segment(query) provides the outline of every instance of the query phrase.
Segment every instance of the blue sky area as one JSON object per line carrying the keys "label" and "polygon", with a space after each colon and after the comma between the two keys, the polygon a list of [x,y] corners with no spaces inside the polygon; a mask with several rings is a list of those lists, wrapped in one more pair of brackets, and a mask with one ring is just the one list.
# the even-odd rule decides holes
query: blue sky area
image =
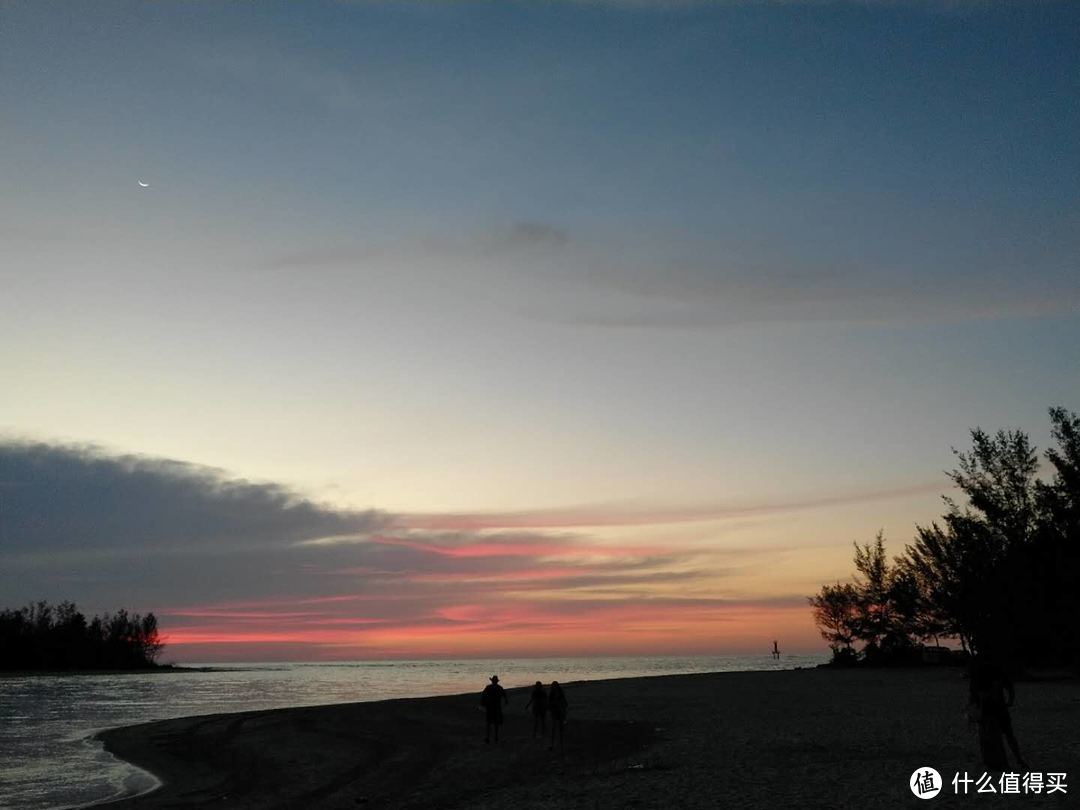
{"label": "blue sky area", "polygon": [[[1048,405],[1080,406],[1080,4],[1061,2],[640,2],[3,3],[0,7],[0,354],[0,421],[10,470],[86,484],[86,466],[128,455],[163,493],[170,475],[204,493],[169,518],[251,551],[265,523],[220,522],[214,488],[242,479],[312,505],[266,541],[277,549],[321,539],[335,525],[370,543],[373,513],[410,542],[484,542],[496,527],[448,537],[452,519],[421,530],[416,515],[499,514],[550,553],[550,510],[609,515],[602,527],[559,523],[582,548],[674,545],[686,555],[655,562],[656,584],[625,582],[620,599],[665,598],[674,572],[698,577],[680,592],[737,599],[801,599],[817,582],[847,575],[850,543],[885,527],[896,548],[941,511],[938,495],[970,428],[1022,427],[1045,447]],[[85,560],[113,558],[142,536],[140,517],[118,520],[116,545],[88,522],[87,493],[74,484],[62,532],[45,531],[32,559],[24,545],[1,566],[0,603],[71,594],[103,602],[120,574]],[[348,552],[309,544],[273,593],[321,593],[310,554],[349,571]],[[241,554],[233,582],[255,599],[262,579]],[[225,584],[187,583],[191,601],[225,600]],[[738,567],[708,554],[748,552]],[[147,559],[170,545],[155,529]],[[151,601],[153,580],[130,601]],[[75,564],[71,537],[87,538]]]}

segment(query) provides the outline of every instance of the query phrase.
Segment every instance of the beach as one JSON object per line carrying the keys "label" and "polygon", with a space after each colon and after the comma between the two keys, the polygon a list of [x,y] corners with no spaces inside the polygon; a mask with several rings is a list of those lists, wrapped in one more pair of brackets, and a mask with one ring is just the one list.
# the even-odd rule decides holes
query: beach
{"label": "beach", "polygon": [[[919,805],[908,785],[914,770],[929,765],[941,773],[947,786],[933,801],[940,806],[1071,806],[1076,793],[1009,796],[954,795],[951,781],[955,772],[982,773],[975,734],[965,715],[967,684],[958,668],[922,668],[903,670],[807,670],[666,676],[566,683],[570,706],[564,750],[548,751],[549,740],[532,739],[532,720],[525,710],[529,690],[511,690],[501,741],[485,745],[477,691],[472,694],[182,718],[110,730],[99,735],[109,751],[154,773],[164,784],[159,790],[109,805],[118,808],[423,808],[882,807]],[[1080,773],[1080,684],[1074,681],[1019,682],[1012,720],[1031,771]]]}

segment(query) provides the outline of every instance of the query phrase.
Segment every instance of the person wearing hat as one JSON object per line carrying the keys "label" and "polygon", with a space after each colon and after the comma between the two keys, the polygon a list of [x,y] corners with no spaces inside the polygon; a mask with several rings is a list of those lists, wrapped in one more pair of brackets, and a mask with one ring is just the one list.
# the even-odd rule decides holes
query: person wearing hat
{"label": "person wearing hat", "polygon": [[490,681],[481,694],[480,705],[486,712],[485,743],[490,742],[492,728],[494,728],[494,739],[498,741],[500,727],[502,723],[503,715],[502,711],[504,703],[508,703],[508,698],[505,691],[499,684],[499,679],[497,675],[492,675]]}

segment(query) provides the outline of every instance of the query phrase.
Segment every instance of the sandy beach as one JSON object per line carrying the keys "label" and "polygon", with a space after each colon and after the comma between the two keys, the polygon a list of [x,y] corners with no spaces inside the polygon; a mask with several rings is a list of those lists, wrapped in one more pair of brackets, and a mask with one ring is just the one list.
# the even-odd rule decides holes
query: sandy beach
{"label": "sandy beach", "polygon": [[[100,735],[109,751],[152,772],[165,782],[158,791],[111,805],[120,808],[494,808],[755,807],[886,808],[920,804],[907,786],[915,767],[934,766],[949,784],[955,771],[982,774],[975,737],[965,715],[966,683],[956,668],[879,671],[812,670],[657,677],[574,683],[566,687],[571,706],[564,751],[548,752],[548,741],[532,740],[526,690],[512,690],[501,742],[486,745],[476,694],[186,718],[111,730]],[[1013,717],[1019,741],[1032,771],[1080,773],[1080,684],[1074,681],[1020,682]],[[1074,806],[1080,785],[1065,795],[957,796],[950,783],[933,801],[937,806]]]}

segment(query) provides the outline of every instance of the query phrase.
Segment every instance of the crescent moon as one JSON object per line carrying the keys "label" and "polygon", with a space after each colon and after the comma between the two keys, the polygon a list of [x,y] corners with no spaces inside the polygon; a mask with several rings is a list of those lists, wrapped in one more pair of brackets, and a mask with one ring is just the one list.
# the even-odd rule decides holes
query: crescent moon
{"label": "crescent moon", "polygon": [[144,183],[143,181],[139,180],[138,185],[143,188],[148,188],[150,184],[148,183]]}

